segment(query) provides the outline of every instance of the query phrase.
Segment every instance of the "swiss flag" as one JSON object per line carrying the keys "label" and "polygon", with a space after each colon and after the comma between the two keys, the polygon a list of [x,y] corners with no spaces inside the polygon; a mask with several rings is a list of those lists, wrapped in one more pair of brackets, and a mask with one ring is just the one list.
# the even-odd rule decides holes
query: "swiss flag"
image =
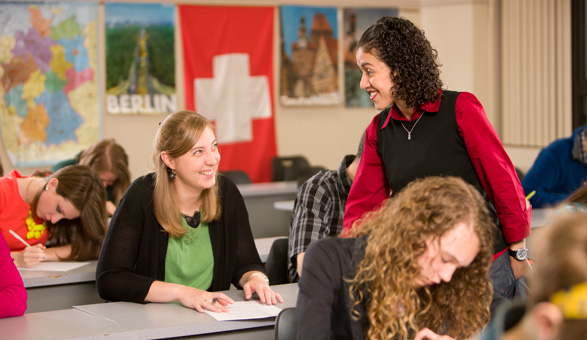
{"label": "swiss flag", "polygon": [[273,43],[274,7],[223,7],[183,5],[178,5],[182,31],[184,68],[185,74],[185,100],[187,109],[196,111],[214,122],[221,155],[219,170],[244,170],[254,182],[271,182],[271,160],[276,154],[273,93]]}

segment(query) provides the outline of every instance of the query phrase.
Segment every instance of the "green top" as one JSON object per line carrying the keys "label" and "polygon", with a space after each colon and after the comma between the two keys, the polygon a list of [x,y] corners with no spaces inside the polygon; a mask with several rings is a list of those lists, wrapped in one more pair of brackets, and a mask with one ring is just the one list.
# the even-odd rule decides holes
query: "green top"
{"label": "green top", "polygon": [[208,223],[200,223],[198,228],[190,228],[185,220],[182,216],[182,222],[187,231],[182,237],[177,238],[169,237],[168,245],[165,262],[165,282],[181,284],[203,290],[208,290],[211,286],[213,277],[214,261]]}

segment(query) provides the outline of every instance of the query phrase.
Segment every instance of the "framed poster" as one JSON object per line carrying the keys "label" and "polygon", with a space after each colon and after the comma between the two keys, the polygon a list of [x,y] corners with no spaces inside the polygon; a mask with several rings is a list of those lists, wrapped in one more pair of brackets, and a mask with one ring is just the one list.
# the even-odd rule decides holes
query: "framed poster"
{"label": "framed poster", "polygon": [[338,63],[338,30],[337,9],[333,7],[284,6],[280,6],[281,24],[281,40],[280,97],[283,105],[334,105],[343,103],[339,88]]}
{"label": "framed poster", "polygon": [[107,106],[106,111],[111,114],[164,114],[176,111],[178,107],[175,89],[175,5],[163,4],[117,3],[105,3],[106,71]]}

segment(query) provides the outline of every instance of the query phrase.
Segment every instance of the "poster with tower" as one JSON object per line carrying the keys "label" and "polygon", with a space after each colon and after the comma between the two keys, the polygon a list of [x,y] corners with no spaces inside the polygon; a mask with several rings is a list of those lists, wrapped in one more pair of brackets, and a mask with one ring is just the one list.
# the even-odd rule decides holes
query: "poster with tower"
{"label": "poster with tower", "polygon": [[178,107],[175,86],[175,5],[163,4],[117,3],[105,3],[106,71],[106,111],[111,114],[164,114],[176,111]]}
{"label": "poster with tower", "polygon": [[281,42],[280,98],[283,105],[335,105],[343,103],[339,87],[338,36],[338,30],[337,9],[333,7],[316,7],[284,5],[280,7],[281,25]]}

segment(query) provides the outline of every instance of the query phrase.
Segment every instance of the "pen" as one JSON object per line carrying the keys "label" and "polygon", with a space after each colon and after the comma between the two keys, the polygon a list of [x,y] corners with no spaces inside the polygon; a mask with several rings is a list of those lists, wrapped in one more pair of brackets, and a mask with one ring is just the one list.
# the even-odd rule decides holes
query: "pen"
{"label": "pen", "polygon": [[11,229],[9,231],[13,236],[24,244],[28,247],[31,247],[31,245],[29,244],[16,233]]}
{"label": "pen", "polygon": [[533,191],[529,193],[526,197],[526,200],[530,200],[535,194],[536,192],[534,189]]}

